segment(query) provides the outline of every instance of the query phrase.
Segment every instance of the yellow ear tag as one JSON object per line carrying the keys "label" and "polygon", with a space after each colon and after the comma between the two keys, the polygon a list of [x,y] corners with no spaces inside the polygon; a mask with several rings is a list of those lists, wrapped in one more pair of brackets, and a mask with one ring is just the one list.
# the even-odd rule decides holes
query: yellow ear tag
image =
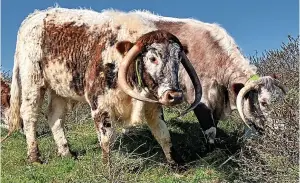
{"label": "yellow ear tag", "polygon": [[248,80],[249,81],[256,81],[260,78],[259,75],[255,74],[251,76]]}

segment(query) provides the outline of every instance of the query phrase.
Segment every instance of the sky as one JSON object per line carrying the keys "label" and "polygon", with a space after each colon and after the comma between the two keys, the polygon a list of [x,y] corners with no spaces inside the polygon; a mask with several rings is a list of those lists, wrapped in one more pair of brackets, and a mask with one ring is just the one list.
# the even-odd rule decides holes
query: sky
{"label": "sky", "polygon": [[58,0],[54,1],[50,0],[1,0],[1,63],[2,69],[6,71],[12,69],[18,28],[23,20],[36,9],[45,9],[48,7],[53,6],[57,3],[60,7],[69,8],[90,8],[96,11],[100,11],[104,9],[116,9],[126,11],[137,9],[145,9],[160,15],[181,18],[193,18],[204,22],[221,24],[234,39],[241,49],[245,56],[256,55],[256,51],[260,55],[263,51],[267,50],[280,48],[281,42],[287,42],[289,35],[295,36],[299,35],[299,4],[298,0],[222,0],[181,0],[183,1],[175,0],[109,0]]}

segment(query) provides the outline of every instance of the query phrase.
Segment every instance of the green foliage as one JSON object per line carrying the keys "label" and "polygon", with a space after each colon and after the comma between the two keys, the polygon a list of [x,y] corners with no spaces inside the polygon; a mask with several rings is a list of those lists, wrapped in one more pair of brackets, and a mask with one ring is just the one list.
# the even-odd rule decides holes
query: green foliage
{"label": "green foliage", "polygon": [[[138,127],[135,131],[125,135],[120,134],[114,146],[112,156],[112,163],[110,167],[101,163],[101,151],[98,145],[96,134],[91,120],[81,125],[76,124],[67,133],[68,139],[70,143],[71,149],[79,154],[77,161],[70,157],[63,158],[56,155],[56,147],[50,132],[42,135],[38,138],[40,150],[44,164],[29,164],[26,159],[26,144],[24,134],[16,133],[2,144],[1,161],[2,172],[1,173],[1,182],[200,182],[209,182],[221,179],[226,176],[221,172],[217,171],[215,166],[210,166],[210,159],[195,159],[195,161],[190,163],[188,171],[181,173],[170,169],[165,162],[163,153],[160,147],[152,136],[147,127]],[[185,137],[178,143],[183,144],[188,135],[182,134],[181,138]],[[195,134],[193,141],[200,141]],[[191,140],[188,145],[194,148]],[[173,132],[172,135],[177,134],[177,132]],[[0,134],[4,136],[6,132]]]}

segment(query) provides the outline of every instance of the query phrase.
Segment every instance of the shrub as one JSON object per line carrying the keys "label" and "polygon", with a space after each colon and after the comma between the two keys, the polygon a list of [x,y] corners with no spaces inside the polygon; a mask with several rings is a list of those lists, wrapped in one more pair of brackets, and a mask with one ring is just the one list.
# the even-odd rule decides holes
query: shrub
{"label": "shrub", "polygon": [[238,171],[239,175],[237,179],[238,181],[249,182],[298,182],[299,158],[299,146],[298,142],[299,124],[298,126],[299,118],[299,74],[298,70],[299,62],[299,38],[294,38],[289,35],[287,44],[283,43],[280,49],[267,51],[260,57],[256,56],[250,57],[250,60],[258,67],[258,72],[262,75],[267,75],[276,74],[279,80],[285,84],[288,87],[289,91],[282,102],[278,101],[272,105],[270,113],[270,121],[268,121],[265,134],[258,138],[249,139],[245,140],[244,144],[234,160],[238,165]]}

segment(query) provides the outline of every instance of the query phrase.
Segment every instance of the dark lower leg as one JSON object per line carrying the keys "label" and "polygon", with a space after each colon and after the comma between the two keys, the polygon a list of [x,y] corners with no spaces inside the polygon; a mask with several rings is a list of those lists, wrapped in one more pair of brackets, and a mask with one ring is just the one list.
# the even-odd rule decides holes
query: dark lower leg
{"label": "dark lower leg", "polygon": [[205,134],[209,143],[212,144],[214,143],[214,141],[216,134],[216,128],[215,121],[214,121],[212,112],[205,104],[201,103],[194,109],[194,112],[202,128],[205,132]]}

